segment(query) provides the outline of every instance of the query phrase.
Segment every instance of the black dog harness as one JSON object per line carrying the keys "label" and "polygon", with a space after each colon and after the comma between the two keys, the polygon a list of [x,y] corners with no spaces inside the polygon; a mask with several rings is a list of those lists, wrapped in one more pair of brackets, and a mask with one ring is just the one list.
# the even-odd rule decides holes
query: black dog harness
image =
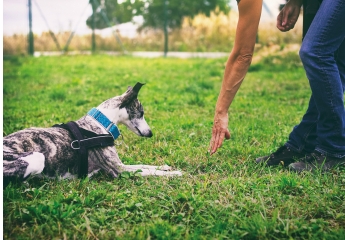
{"label": "black dog harness", "polygon": [[71,144],[71,148],[79,151],[78,164],[78,177],[83,178],[87,176],[88,172],[88,149],[99,147],[103,147],[114,146],[114,140],[119,137],[120,133],[116,125],[109,120],[105,115],[95,108],[92,108],[87,114],[92,117],[102,125],[110,134],[98,134],[79,127],[74,121],[69,122],[66,124],[63,123],[54,125],[53,127],[59,127],[67,130],[73,135],[74,139]]}

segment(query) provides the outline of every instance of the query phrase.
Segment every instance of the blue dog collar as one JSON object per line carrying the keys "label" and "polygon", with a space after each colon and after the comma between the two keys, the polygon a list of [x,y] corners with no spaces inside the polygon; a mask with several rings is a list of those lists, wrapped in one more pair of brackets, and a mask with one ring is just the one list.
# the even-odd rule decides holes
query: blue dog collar
{"label": "blue dog collar", "polygon": [[97,109],[96,108],[92,108],[87,114],[92,117],[97,121],[113,136],[114,140],[118,138],[120,136],[120,132],[117,126],[112,122],[101,112]]}

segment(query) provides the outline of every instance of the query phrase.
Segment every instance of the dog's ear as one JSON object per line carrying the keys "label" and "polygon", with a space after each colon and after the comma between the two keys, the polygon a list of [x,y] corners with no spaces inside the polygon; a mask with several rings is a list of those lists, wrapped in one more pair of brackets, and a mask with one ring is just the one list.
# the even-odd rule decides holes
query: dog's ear
{"label": "dog's ear", "polygon": [[134,85],[133,90],[136,94],[137,96],[142,86],[146,84],[145,83],[143,84],[139,82],[137,82],[135,86]]}
{"label": "dog's ear", "polygon": [[137,82],[135,86],[132,88],[133,87],[129,86],[126,93],[123,98],[121,103],[120,108],[122,108],[124,107],[137,98],[139,92],[141,88],[144,84]]}

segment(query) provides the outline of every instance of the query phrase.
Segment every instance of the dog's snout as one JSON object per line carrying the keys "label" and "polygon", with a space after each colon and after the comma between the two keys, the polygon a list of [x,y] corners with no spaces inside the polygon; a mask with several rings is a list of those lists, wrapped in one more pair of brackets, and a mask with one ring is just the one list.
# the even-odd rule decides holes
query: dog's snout
{"label": "dog's snout", "polygon": [[145,137],[151,138],[153,135],[151,130],[150,129],[146,135],[145,133]]}
{"label": "dog's snout", "polygon": [[140,131],[140,130],[137,126],[136,128],[137,132],[138,132],[137,134],[142,137],[146,137],[151,138],[153,135],[151,130],[149,128],[147,131],[147,129],[144,131]]}

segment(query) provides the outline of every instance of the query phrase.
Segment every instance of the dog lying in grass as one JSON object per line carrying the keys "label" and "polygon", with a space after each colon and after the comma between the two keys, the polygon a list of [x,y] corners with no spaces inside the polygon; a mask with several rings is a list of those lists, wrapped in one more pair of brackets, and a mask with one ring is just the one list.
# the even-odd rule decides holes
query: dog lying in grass
{"label": "dog lying in grass", "polygon": [[[103,102],[96,108],[91,109],[87,114],[71,124],[80,130],[79,135],[87,135],[91,135],[91,138],[84,140],[83,136],[79,139],[76,139],[75,130],[71,129],[66,125],[59,125],[49,128],[29,128],[16,132],[4,137],[3,142],[3,171],[4,183],[16,179],[24,180],[29,176],[43,173],[44,176],[52,177],[71,178],[78,176],[86,175],[90,177],[101,169],[115,178],[122,172],[138,172],[143,176],[180,176],[183,174],[179,171],[171,171],[171,167],[166,165],[162,166],[140,165],[124,165],[120,159],[114,146],[114,139],[121,135],[116,125],[123,124],[138,136],[145,137],[152,137],[151,129],[145,120],[143,107],[137,98],[139,91],[143,84],[137,83],[133,88],[129,86],[127,90],[124,94],[109,99]],[[84,158],[86,156],[86,160],[80,159],[80,149],[84,149]],[[91,145],[85,150],[85,145]],[[80,173],[83,168],[84,173]]]}

